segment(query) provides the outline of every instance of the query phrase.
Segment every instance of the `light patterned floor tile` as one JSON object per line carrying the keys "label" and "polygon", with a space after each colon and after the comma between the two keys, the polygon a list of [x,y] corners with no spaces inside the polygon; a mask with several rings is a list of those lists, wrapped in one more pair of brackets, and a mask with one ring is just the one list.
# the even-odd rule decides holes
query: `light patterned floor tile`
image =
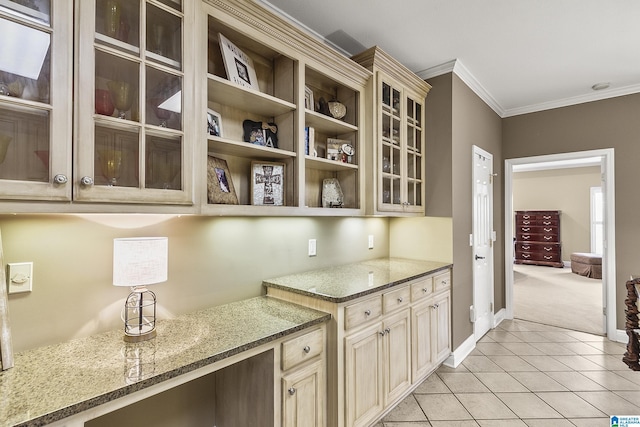
{"label": "light patterned floor tile", "polygon": [[432,421],[431,424],[434,427],[477,427],[479,426],[477,422],[473,420],[460,420],[456,421]]}
{"label": "light patterned floor tile", "polygon": [[494,372],[480,372],[475,374],[478,379],[493,392],[528,392],[527,388],[509,374],[508,373]]}
{"label": "light patterned floor tile", "polygon": [[571,391],[601,391],[606,390],[604,387],[583,375],[582,373],[574,371],[570,371],[566,372],[547,372],[546,374],[553,379],[564,386]]}
{"label": "light patterned floor tile", "polygon": [[562,418],[562,415],[533,393],[497,393],[496,396],[512,411],[521,419],[530,418]]}
{"label": "light patterned floor tile", "polygon": [[505,371],[509,372],[522,371],[537,371],[537,368],[533,366],[523,359],[522,357],[513,355],[514,356],[488,356],[493,362]]}
{"label": "light patterned floor tile", "polygon": [[383,419],[383,423],[390,422],[396,422],[400,421],[404,422],[427,421],[426,417],[420,406],[418,404],[413,394],[411,394],[394,407]]}
{"label": "light patterned floor tile", "polygon": [[544,355],[545,353],[528,343],[522,342],[516,342],[512,343],[501,343],[501,345],[516,355]]}
{"label": "light patterned floor tile", "polygon": [[606,426],[604,427],[610,426],[610,417],[604,418],[578,418],[568,420],[577,427],[601,427]]}
{"label": "light patterned floor tile", "polygon": [[517,419],[509,419],[505,420],[477,420],[478,424],[482,427],[527,427],[525,423],[521,420]]}
{"label": "light patterned floor tile", "polygon": [[581,373],[609,390],[616,391],[640,391],[640,385],[632,382],[626,379],[621,376],[609,371],[590,371]]}
{"label": "light patterned floor tile", "polygon": [[414,391],[415,394],[422,394],[445,393],[451,392],[441,379],[437,373],[433,373],[422,382]]}
{"label": "light patterned floor tile", "polygon": [[503,419],[518,418],[516,414],[493,393],[459,393],[455,395],[466,409],[476,420],[481,419]]}
{"label": "light patterned floor tile", "polygon": [[532,343],[531,345],[542,352],[543,354],[548,355],[570,355],[577,354],[568,348],[564,346],[567,343]]}
{"label": "light patterned floor tile", "polygon": [[471,372],[502,372],[503,370],[486,356],[469,356],[461,363]]}
{"label": "light patterned floor tile", "polygon": [[565,419],[527,419],[523,420],[528,427],[573,427],[574,425],[569,421]]}
{"label": "light patterned floor tile", "polygon": [[542,393],[536,393],[538,397],[545,401],[549,405],[566,418],[577,417],[603,417],[607,415],[603,413],[592,405],[585,401],[577,395],[571,392],[546,392]]}
{"label": "light patterned floor tile", "polygon": [[526,356],[520,356],[529,363],[534,366],[541,371],[568,371],[573,370],[567,366],[550,356]]}
{"label": "light patterned floor tile", "polygon": [[489,389],[472,373],[442,373],[438,374],[447,387],[454,393],[489,392]]}
{"label": "light patterned floor tile", "polygon": [[568,391],[566,387],[557,382],[543,372],[515,372],[510,374],[532,392],[553,391]]}
{"label": "light patterned floor tile", "polygon": [[512,355],[514,354],[501,344],[493,342],[491,343],[480,343],[476,344],[476,350],[483,354],[488,356],[493,355]]}
{"label": "light patterned floor tile", "polygon": [[506,331],[493,330],[488,332],[485,336],[487,336],[494,340],[494,341],[499,343],[504,342],[522,342],[522,340],[518,338],[510,332]]}
{"label": "light patterned floor tile", "polygon": [[570,368],[576,371],[586,371],[603,370],[603,367],[589,360],[582,356],[578,355],[557,355],[552,357]]}
{"label": "light patterned floor tile", "polygon": [[458,420],[471,420],[473,418],[456,397],[451,393],[449,394],[425,394],[415,395],[417,401],[426,415],[428,420],[432,422],[439,420],[447,421]]}
{"label": "light patterned floor tile", "polygon": [[577,395],[594,406],[607,415],[637,415],[640,411],[638,407],[622,397],[610,391],[596,391],[592,392],[576,392]]}
{"label": "light patterned floor tile", "polygon": [[563,347],[569,349],[576,354],[583,355],[604,354],[603,351],[585,342],[567,342],[565,343],[558,343]]}

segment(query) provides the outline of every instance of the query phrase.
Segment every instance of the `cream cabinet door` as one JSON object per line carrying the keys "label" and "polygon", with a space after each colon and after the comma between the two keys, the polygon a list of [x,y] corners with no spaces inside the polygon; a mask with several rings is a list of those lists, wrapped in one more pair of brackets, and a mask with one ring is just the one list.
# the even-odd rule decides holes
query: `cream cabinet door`
{"label": "cream cabinet door", "polygon": [[412,308],[412,377],[414,382],[424,377],[427,373],[431,371],[434,365],[434,353],[432,341],[433,329],[433,303],[431,299],[424,303]]}
{"label": "cream cabinet door", "polygon": [[385,406],[397,399],[411,385],[411,365],[410,342],[410,325],[409,310],[404,310],[386,319],[383,321],[384,345],[384,384]]}
{"label": "cream cabinet door", "polygon": [[382,358],[383,350],[383,332],[382,323],[377,323],[370,327],[345,338],[345,352],[346,425],[351,427],[368,426],[370,421],[383,410],[383,398],[382,394],[383,386]]}
{"label": "cream cabinet door", "polygon": [[282,388],[283,392],[282,401],[283,412],[282,417],[282,427],[320,427],[324,425],[324,397],[325,391],[323,377],[322,360],[319,360],[309,365],[283,377],[282,382]]}
{"label": "cream cabinet door", "polygon": [[437,295],[434,299],[435,310],[434,325],[434,329],[435,361],[439,363],[448,357],[451,350],[450,327],[450,292],[443,293],[445,294]]}

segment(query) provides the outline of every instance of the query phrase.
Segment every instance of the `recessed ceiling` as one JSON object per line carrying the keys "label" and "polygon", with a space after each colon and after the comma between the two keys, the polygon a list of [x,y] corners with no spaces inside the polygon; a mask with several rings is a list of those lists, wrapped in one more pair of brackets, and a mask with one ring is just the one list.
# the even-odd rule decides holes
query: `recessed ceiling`
{"label": "recessed ceiling", "polygon": [[[457,0],[403,0],[399,1],[367,0],[256,0],[323,39],[347,55],[354,54],[353,48],[377,45],[422,77],[427,78],[452,71],[458,75],[502,117],[510,116],[640,92],[640,0],[534,0],[525,1],[503,0],[481,1]],[[610,83],[608,88],[594,91],[591,86],[604,82]]]}

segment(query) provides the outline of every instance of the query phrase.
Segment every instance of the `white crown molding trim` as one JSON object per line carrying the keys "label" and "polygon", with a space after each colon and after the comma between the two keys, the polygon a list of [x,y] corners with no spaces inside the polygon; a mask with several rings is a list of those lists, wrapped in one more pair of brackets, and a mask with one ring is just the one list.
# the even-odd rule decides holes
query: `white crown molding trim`
{"label": "white crown molding trim", "polygon": [[505,111],[495,99],[482,85],[464,65],[459,58],[448,62],[416,73],[417,75],[425,80],[434,77],[451,72],[455,74],[479,97],[494,111],[502,118]]}
{"label": "white crown molding trim", "polygon": [[345,56],[351,58],[349,57],[354,56],[340,47],[317,32],[285,12],[278,8],[273,5],[266,0],[255,0],[255,2],[279,16],[288,21],[293,25],[296,26],[305,32],[321,41],[340,53]]}
{"label": "white crown molding trim", "polygon": [[640,92],[640,85],[632,85],[624,87],[600,91],[585,95],[570,97],[558,100],[509,109],[505,110],[503,118],[542,111],[585,103],[617,97],[628,95]]}

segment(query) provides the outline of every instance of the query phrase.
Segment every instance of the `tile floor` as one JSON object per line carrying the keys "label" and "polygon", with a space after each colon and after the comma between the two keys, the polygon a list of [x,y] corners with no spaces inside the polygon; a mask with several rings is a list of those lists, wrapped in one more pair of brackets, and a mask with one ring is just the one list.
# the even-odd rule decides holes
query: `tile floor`
{"label": "tile floor", "polygon": [[520,320],[509,320],[503,322],[479,341],[475,350],[455,369],[443,366],[430,376],[409,396],[401,402],[373,427],[474,427],[577,426],[581,427],[610,426],[609,415],[640,415],[640,372],[631,371],[621,360],[626,345],[610,341],[603,337]]}

